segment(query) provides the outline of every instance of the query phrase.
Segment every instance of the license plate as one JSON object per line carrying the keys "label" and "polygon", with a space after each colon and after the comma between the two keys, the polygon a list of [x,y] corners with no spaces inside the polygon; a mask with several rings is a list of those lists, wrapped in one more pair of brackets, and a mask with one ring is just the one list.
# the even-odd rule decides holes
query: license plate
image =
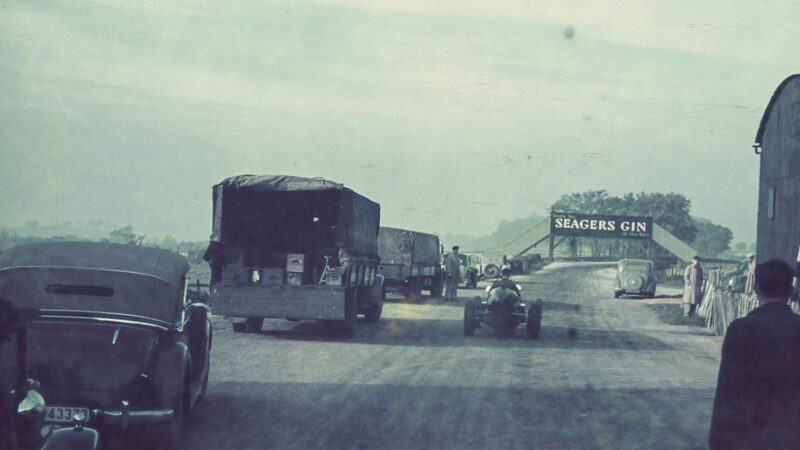
{"label": "license plate", "polygon": [[89,416],[89,408],[73,407],[49,406],[46,407],[45,422],[63,422],[70,423],[75,421],[75,415],[81,415],[83,419],[82,421],[86,421]]}

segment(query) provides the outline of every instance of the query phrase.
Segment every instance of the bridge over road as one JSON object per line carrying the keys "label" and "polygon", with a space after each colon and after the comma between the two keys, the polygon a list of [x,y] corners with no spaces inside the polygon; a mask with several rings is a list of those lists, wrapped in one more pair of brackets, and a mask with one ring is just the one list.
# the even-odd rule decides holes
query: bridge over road
{"label": "bridge over road", "polygon": [[550,255],[552,260],[552,253],[565,236],[576,236],[650,240],[675,256],[680,260],[687,263],[697,254],[693,248],[647,217],[640,217],[554,213],[551,217],[541,222],[504,246],[504,252],[509,258],[521,255],[549,239]]}

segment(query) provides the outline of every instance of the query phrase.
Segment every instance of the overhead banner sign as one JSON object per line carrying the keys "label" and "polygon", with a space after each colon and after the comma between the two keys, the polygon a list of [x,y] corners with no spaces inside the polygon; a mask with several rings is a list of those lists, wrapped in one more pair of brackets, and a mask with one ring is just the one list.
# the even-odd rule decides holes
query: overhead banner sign
{"label": "overhead banner sign", "polygon": [[649,217],[621,216],[564,213],[552,212],[551,217],[551,234],[563,236],[578,236],[604,238],[639,239],[652,239],[653,219]]}

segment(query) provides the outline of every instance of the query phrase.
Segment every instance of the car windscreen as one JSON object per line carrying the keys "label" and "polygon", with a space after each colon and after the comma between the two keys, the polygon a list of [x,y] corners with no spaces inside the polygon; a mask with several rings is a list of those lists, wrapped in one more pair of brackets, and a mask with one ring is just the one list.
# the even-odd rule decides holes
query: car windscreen
{"label": "car windscreen", "polygon": [[625,263],[620,265],[620,271],[635,272],[649,272],[652,268],[651,264],[646,263],[634,262]]}

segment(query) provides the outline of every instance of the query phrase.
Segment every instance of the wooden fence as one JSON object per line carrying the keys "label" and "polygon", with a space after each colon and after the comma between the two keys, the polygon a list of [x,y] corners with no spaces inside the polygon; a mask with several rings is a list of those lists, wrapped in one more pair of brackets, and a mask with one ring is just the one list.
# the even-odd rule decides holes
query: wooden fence
{"label": "wooden fence", "polygon": [[[720,264],[704,265],[704,272],[705,276],[703,288],[703,300],[696,314],[705,319],[706,327],[713,330],[718,335],[723,336],[729,324],[734,320],[744,316],[758,306],[758,301],[756,295],[728,291],[724,289],[724,273],[733,267],[728,263],[718,263]],[[685,268],[676,266],[660,270],[659,276],[662,280],[678,278],[682,280]]]}

